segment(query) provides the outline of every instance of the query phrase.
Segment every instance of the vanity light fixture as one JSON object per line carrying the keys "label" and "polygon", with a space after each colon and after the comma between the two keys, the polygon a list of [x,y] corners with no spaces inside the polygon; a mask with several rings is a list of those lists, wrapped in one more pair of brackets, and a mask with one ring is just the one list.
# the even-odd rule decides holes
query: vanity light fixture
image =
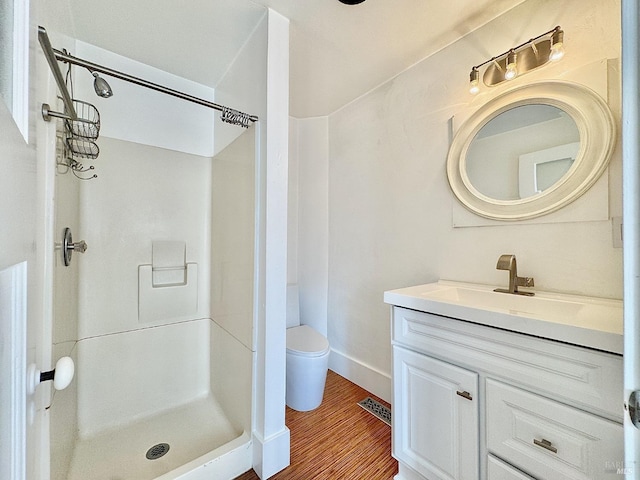
{"label": "vanity light fixture", "polygon": [[484,62],[473,67],[470,74],[470,83],[469,90],[471,94],[477,94],[480,90],[479,80],[481,67],[488,65],[483,74],[483,83],[488,86],[495,86],[507,80],[511,80],[520,75],[544,65],[551,61],[560,60],[564,55],[564,33],[559,25],[553,29],[546,32],[504,52]]}

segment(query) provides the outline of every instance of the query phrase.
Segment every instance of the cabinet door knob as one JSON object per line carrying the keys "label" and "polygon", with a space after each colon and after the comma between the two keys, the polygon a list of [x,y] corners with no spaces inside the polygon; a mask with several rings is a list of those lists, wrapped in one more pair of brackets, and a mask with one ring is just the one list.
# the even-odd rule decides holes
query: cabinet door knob
{"label": "cabinet door knob", "polygon": [[534,444],[552,452],[552,453],[556,453],[558,452],[557,448],[553,446],[551,442],[545,439],[540,440],[534,439],[533,442]]}
{"label": "cabinet door knob", "polygon": [[472,396],[469,392],[465,391],[456,391],[456,394],[468,400],[473,400]]}

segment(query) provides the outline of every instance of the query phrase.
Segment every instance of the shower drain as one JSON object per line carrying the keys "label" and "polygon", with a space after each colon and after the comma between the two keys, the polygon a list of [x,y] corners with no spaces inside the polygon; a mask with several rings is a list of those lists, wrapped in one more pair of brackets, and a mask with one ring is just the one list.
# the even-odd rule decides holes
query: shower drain
{"label": "shower drain", "polygon": [[165,443],[159,443],[150,448],[146,453],[146,458],[150,460],[154,460],[159,458],[163,456],[168,452],[170,448],[169,444]]}

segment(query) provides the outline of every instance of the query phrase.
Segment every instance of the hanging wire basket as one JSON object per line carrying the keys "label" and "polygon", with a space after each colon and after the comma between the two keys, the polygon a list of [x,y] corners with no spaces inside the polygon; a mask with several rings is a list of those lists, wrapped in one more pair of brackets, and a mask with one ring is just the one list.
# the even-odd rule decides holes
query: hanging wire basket
{"label": "hanging wire basket", "polygon": [[91,140],[84,138],[76,137],[72,136],[65,139],[65,143],[68,151],[74,159],[78,158],[91,159],[96,159],[99,154],[99,148],[97,144]]}
{"label": "hanging wire basket", "polygon": [[77,120],[65,120],[67,130],[74,136],[93,140],[98,139],[100,127],[100,115],[95,106],[87,102],[73,99],[73,103],[77,114]]}

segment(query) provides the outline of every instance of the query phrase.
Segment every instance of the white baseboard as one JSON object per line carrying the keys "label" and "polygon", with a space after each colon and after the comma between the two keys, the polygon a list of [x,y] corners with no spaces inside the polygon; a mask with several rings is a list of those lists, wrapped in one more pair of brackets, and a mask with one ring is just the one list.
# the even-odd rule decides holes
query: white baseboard
{"label": "white baseboard", "polygon": [[390,376],[371,367],[336,350],[332,349],[329,358],[329,368],[340,375],[363,388],[387,402],[391,403],[392,394],[391,391],[391,380]]}
{"label": "white baseboard", "polygon": [[266,440],[262,439],[254,431],[253,436],[253,468],[257,475],[262,479],[269,478],[278,472],[290,465],[290,431],[286,426],[282,431]]}

